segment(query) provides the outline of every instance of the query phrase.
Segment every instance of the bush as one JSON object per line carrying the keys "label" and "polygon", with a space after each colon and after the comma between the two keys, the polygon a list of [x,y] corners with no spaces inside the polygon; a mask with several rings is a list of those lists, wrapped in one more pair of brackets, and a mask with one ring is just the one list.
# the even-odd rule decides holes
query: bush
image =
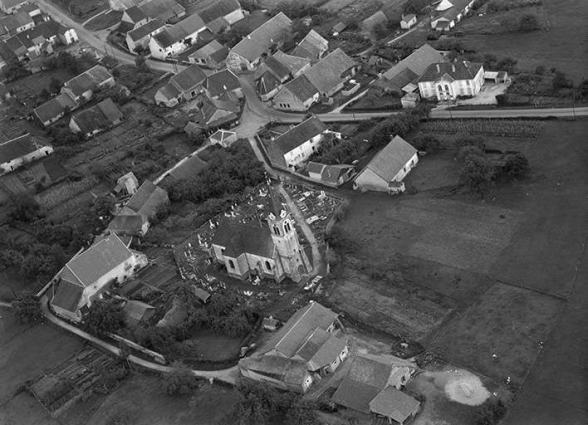
{"label": "bush", "polygon": [[494,176],[493,167],[487,158],[485,158],[479,149],[474,147],[470,147],[461,149],[460,156],[465,161],[460,173],[460,182],[463,188],[464,188],[468,191],[477,193],[483,198],[489,191],[492,186],[492,180]]}
{"label": "bush", "polygon": [[522,178],[526,176],[530,170],[529,162],[525,155],[521,153],[516,154],[507,156],[506,162],[504,166],[504,172],[509,179],[513,179]]}
{"label": "bush", "polygon": [[163,389],[165,394],[169,396],[183,396],[191,394],[200,387],[200,382],[197,377],[193,375],[187,370],[163,374]]}
{"label": "bush", "polygon": [[433,153],[442,150],[443,146],[440,140],[435,136],[430,134],[426,134],[418,137],[412,143],[415,148],[419,150],[424,151],[428,153]]}
{"label": "bush", "polygon": [[83,321],[83,326],[85,330],[99,336],[103,336],[108,333],[113,333],[124,326],[125,322],[124,318],[124,314],[120,308],[113,301],[109,300],[107,301],[98,299],[94,301]]}
{"label": "bush", "polygon": [[40,321],[43,317],[39,301],[33,294],[27,293],[20,293],[12,303],[17,320],[21,323],[34,323]]}
{"label": "bush", "polygon": [[519,25],[519,32],[529,32],[539,30],[542,28],[536,16],[532,14],[525,14],[520,18]]}
{"label": "bush", "polygon": [[9,217],[11,220],[29,223],[35,221],[41,217],[41,208],[39,204],[31,195],[24,193],[12,194],[9,199],[9,203],[11,206],[9,213]]}

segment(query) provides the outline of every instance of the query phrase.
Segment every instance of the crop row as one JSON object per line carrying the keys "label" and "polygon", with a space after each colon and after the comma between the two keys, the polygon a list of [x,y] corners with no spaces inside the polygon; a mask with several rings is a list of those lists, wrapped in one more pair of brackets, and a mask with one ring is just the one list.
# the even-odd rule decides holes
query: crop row
{"label": "crop row", "polygon": [[429,121],[422,124],[421,131],[429,133],[459,133],[503,137],[537,137],[544,125],[542,121],[501,120],[482,120],[447,120]]}

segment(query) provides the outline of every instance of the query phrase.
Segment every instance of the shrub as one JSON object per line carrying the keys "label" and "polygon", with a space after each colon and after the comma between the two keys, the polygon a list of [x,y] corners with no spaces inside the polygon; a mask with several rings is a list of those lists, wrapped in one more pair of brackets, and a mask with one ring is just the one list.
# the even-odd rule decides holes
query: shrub
{"label": "shrub", "polygon": [[525,14],[520,18],[519,25],[519,31],[524,32],[528,32],[535,31],[541,29],[541,26],[537,18],[534,14]]}
{"label": "shrub", "polygon": [[504,172],[508,178],[513,179],[522,178],[526,176],[530,170],[529,162],[525,155],[521,153],[516,154],[507,156],[506,162],[504,166]]}
{"label": "shrub", "polygon": [[199,380],[187,370],[163,374],[163,389],[165,394],[169,396],[184,396],[193,393],[200,385]]}
{"label": "shrub", "polygon": [[93,302],[93,303],[84,319],[83,324],[84,328],[89,332],[99,336],[102,336],[108,333],[112,333],[124,326],[124,314],[120,308],[113,301],[97,300]]}
{"label": "shrub", "polygon": [[464,188],[468,191],[479,194],[483,198],[487,194],[492,186],[492,181],[494,174],[493,168],[488,159],[483,156],[477,148],[465,148],[460,151],[460,156],[464,159],[464,164],[460,172],[460,182],[463,188]]}
{"label": "shrub", "polygon": [[12,303],[17,320],[21,323],[34,323],[40,321],[43,317],[41,310],[39,301],[33,294],[27,293],[20,293]]}

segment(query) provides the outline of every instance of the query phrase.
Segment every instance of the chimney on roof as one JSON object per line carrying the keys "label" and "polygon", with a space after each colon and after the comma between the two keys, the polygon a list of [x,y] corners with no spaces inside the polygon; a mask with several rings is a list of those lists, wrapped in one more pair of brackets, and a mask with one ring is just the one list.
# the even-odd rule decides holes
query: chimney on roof
{"label": "chimney on roof", "polygon": [[455,73],[456,69],[455,71],[455,66],[456,65],[452,64],[452,72]]}
{"label": "chimney on roof", "polygon": [[441,65],[437,64],[436,63],[437,73],[440,73],[440,66]]}

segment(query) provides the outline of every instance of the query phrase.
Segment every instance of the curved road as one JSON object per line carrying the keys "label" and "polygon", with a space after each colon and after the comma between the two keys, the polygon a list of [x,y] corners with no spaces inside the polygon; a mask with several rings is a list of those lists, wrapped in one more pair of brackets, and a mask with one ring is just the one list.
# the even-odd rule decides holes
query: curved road
{"label": "curved road", "polygon": [[[76,327],[56,317],[48,308],[48,299],[46,295],[43,295],[40,300],[43,315],[52,323],[92,343],[117,356],[121,356],[121,350],[116,346],[108,343],[87,333]],[[207,379],[219,380],[233,385],[237,383],[240,376],[237,365],[230,368],[216,371],[205,371],[191,370],[192,375]],[[163,373],[182,372],[186,369],[167,366],[162,365],[148,361],[133,355],[129,355],[127,359],[134,364],[153,371]]]}

